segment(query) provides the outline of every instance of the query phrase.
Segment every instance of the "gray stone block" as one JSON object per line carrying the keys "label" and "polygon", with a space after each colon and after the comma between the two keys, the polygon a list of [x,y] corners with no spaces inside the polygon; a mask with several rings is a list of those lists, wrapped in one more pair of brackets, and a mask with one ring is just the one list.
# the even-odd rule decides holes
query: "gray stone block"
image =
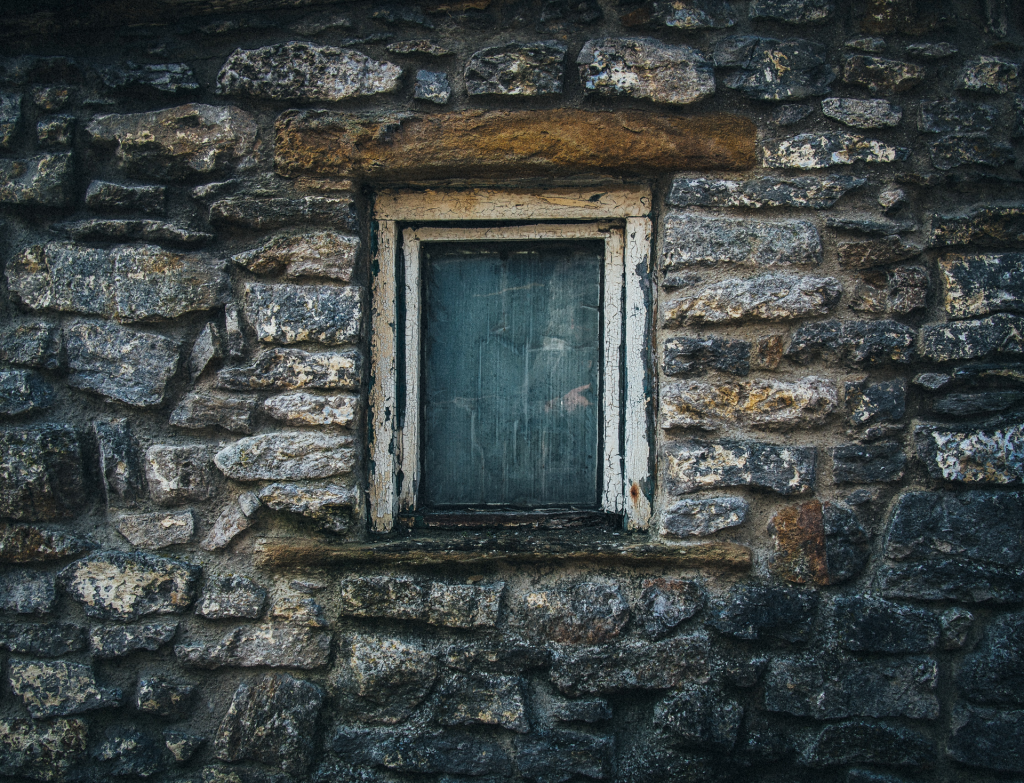
{"label": "gray stone block", "polygon": [[728,324],[748,320],[777,321],[825,315],[838,303],[842,293],[842,286],[836,278],[828,277],[824,278],[778,274],[767,274],[750,279],[733,279],[708,285],[693,293],[678,295],[669,301],[665,308],[664,325],[674,327],[690,324]]}
{"label": "gray stone block", "polygon": [[157,622],[134,625],[97,626],[92,629],[89,640],[91,653],[98,659],[115,659],[125,657],[136,651],[155,651],[168,644],[174,639],[178,629],[178,623]]}
{"label": "gray stone block", "polygon": [[715,93],[714,67],[696,50],[686,45],[669,45],[652,38],[606,38],[588,41],[583,47],[577,59],[584,91],[604,96],[625,96],[663,104],[684,105],[696,103]]}
{"label": "gray stone block", "polygon": [[721,530],[739,526],[746,521],[749,505],[743,498],[726,496],[714,498],[681,500],[666,509],[663,515],[659,532],[661,536],[671,538],[681,538],[710,535]]}
{"label": "gray stone block", "polygon": [[771,490],[784,495],[803,493],[813,488],[815,481],[816,448],[811,447],[783,447],[757,441],[729,440],[716,441],[686,440],[669,442],[663,448],[669,490],[674,494],[683,494],[701,489],[730,486],[751,486]]}
{"label": "gray stone block", "polygon": [[272,349],[259,354],[250,367],[230,368],[220,371],[217,376],[217,385],[221,388],[236,390],[255,390],[259,389],[288,390],[302,388],[323,390],[334,389],[357,390],[361,377],[361,354],[354,349],[341,352],[311,353],[297,349]]}
{"label": "gray stone block", "polygon": [[566,45],[555,41],[540,41],[526,44],[514,43],[482,49],[472,54],[468,59],[465,70],[466,89],[470,96],[485,95],[537,96],[561,94],[563,90],[564,66],[567,49]]}
{"label": "gray stone block", "polygon": [[47,424],[29,428],[12,429],[0,434],[0,516],[16,520],[35,521],[70,518],[80,513],[86,499],[80,446],[77,434],[68,426]]}
{"label": "gray stone block", "polygon": [[866,179],[842,175],[783,177],[768,176],[745,180],[724,180],[701,177],[679,176],[674,179],[666,201],[670,205],[681,207],[692,206],[738,206],[756,208],[790,206],[826,209],[834,205],[836,201],[848,192],[865,184]]}
{"label": "gray stone block", "polygon": [[217,475],[213,469],[210,450],[203,446],[177,446],[156,444],[149,447],[146,453],[146,474],[150,495],[155,502],[162,505],[178,505],[195,501],[204,501],[214,498],[218,488]]}
{"label": "gray stone block", "polygon": [[329,345],[352,343],[359,338],[362,324],[361,288],[353,286],[325,286],[269,285],[257,283],[247,283],[244,294],[244,313],[259,341],[283,344],[312,342]]}
{"label": "gray stone block", "polygon": [[351,435],[314,432],[281,432],[243,438],[215,454],[214,463],[227,477],[240,481],[289,481],[326,478],[350,473],[355,466],[356,456],[353,439]]}
{"label": "gray stone block", "polygon": [[122,701],[121,690],[100,686],[91,667],[81,664],[61,661],[13,660],[8,664],[8,676],[12,691],[23,703],[33,718],[40,719],[73,715],[93,710],[119,706]]}
{"label": "gray stone block", "polygon": [[827,94],[836,76],[835,70],[827,63],[827,53],[820,43],[799,39],[783,41],[752,36],[737,36],[723,39],[717,43],[714,53],[714,62],[717,67],[731,70],[722,81],[724,85],[754,99],[770,101],[793,100]]}

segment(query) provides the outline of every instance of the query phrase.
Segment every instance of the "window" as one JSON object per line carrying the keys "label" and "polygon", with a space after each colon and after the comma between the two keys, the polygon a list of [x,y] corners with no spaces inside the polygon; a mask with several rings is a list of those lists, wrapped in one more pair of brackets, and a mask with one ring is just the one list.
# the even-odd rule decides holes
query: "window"
{"label": "window", "polygon": [[437,524],[495,524],[528,516],[622,514],[631,528],[645,528],[650,512],[646,356],[650,342],[645,289],[650,250],[649,192],[639,189],[523,193],[514,191],[386,192],[378,194],[374,212],[376,244],[372,310],[371,449],[370,515],[375,531],[390,531],[399,517],[412,514]]}

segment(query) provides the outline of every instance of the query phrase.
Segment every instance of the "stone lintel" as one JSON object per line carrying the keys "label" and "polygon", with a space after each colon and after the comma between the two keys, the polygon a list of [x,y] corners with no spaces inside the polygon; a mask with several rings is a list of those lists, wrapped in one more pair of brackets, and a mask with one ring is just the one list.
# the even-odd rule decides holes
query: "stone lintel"
{"label": "stone lintel", "polygon": [[675,116],[643,112],[606,112],[560,109],[531,111],[494,111],[476,110],[446,114],[395,114],[378,117],[362,117],[325,110],[288,110],[277,119],[275,155],[277,172],[285,176],[340,177],[382,182],[462,176],[578,174],[587,172],[646,173],[685,170],[743,170],[755,166],[756,128],[751,120],[734,115]]}
{"label": "stone lintel", "polygon": [[749,547],[729,542],[708,542],[689,545],[667,545],[607,536],[593,537],[575,531],[567,534],[490,534],[466,536],[417,537],[338,545],[322,538],[264,538],[256,540],[255,563],[262,568],[326,567],[359,564],[414,566],[496,563],[590,562],[632,566],[671,565],[678,567],[714,567],[742,571],[748,571],[753,563]]}

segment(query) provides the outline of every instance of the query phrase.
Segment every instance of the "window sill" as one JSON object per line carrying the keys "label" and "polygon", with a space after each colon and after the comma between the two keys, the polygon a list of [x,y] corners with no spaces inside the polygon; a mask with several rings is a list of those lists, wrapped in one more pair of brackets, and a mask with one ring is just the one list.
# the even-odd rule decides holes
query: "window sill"
{"label": "window sill", "polygon": [[624,534],[611,534],[605,531],[528,531],[520,529],[514,532],[493,531],[433,534],[426,532],[413,536],[369,542],[338,544],[324,538],[285,539],[281,538],[261,538],[255,544],[256,565],[265,568],[324,567],[359,564],[426,566],[453,564],[576,562],[598,562],[640,566],[647,565],[670,565],[678,567],[714,567],[745,572],[751,568],[752,558],[748,547],[729,542],[708,542],[673,545],[643,540]]}

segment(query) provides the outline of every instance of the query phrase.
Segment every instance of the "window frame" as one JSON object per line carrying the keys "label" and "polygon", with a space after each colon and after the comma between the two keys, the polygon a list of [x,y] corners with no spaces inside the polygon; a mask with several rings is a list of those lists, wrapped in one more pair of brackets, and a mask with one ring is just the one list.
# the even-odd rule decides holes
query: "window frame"
{"label": "window frame", "polygon": [[[611,189],[523,191],[486,189],[461,190],[381,191],[375,197],[372,229],[373,249],[371,333],[369,509],[371,530],[378,533],[392,532],[399,514],[416,510],[420,447],[420,247],[427,241],[523,241],[543,239],[602,239],[605,245],[602,281],[602,403],[603,409],[601,511],[623,514],[626,529],[647,529],[651,513],[650,442],[648,360],[651,329],[648,289],[652,228],[650,215],[651,196],[649,188],[624,186]],[[404,397],[399,401],[399,349],[404,344]],[[490,225],[467,226],[468,221]]]}

